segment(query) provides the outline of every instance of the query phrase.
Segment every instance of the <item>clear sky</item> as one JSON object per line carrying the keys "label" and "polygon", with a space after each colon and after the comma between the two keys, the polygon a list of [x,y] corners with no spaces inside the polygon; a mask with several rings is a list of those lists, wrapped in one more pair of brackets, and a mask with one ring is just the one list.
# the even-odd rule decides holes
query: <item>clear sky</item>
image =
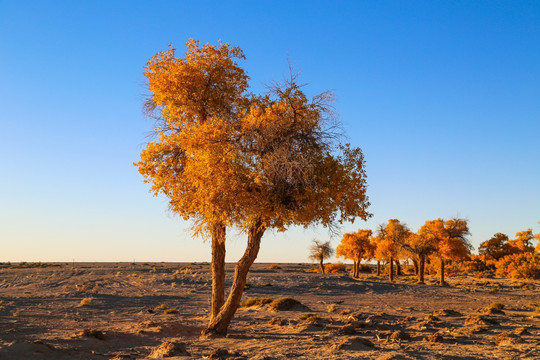
{"label": "clear sky", "polygon": [[[289,60],[301,71],[308,95],[332,89],[337,97],[336,105],[351,143],[362,148],[366,159],[372,219],[343,226],[342,232],[371,227],[396,217],[416,231],[426,220],[457,215],[468,218],[474,247],[499,231],[511,236],[528,228],[540,233],[540,98],[540,1],[94,1],[0,0],[0,261],[209,261],[210,245],[190,236],[189,225],[167,212],[167,199],[152,197],[134,165],[154,124],[141,113],[142,100],[146,92],[142,70],[149,57],[173,44],[181,54],[189,37],[216,44],[218,39],[242,47],[248,59],[241,64],[249,72],[253,91],[262,91],[264,84],[287,73]],[[318,228],[265,234],[258,262],[306,262],[311,239],[329,240],[327,230]],[[231,232],[227,261],[237,260],[243,250],[245,237]]]}

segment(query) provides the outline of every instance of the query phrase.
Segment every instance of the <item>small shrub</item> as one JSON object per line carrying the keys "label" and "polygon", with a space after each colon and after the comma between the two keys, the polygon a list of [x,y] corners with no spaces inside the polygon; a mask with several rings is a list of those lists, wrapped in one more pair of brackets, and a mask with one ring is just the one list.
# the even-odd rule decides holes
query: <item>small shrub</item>
{"label": "small shrub", "polygon": [[87,286],[86,284],[80,285],[76,284],[78,285],[75,285],[77,292],[83,292],[87,290]]}
{"label": "small shrub", "polygon": [[91,306],[93,301],[93,299],[91,298],[83,298],[79,304],[78,307],[89,306]]}
{"label": "small shrub", "polygon": [[267,269],[273,270],[277,270],[282,268],[278,265],[276,264],[272,264],[270,265],[269,265]]}
{"label": "small shrub", "polygon": [[505,305],[504,304],[495,302],[496,303],[492,303],[489,305],[489,309],[490,308],[501,310],[505,308]]}
{"label": "small shrub", "polygon": [[95,295],[96,294],[99,292],[99,285],[97,284],[93,287],[92,291]]}
{"label": "small shrub", "polygon": [[327,305],[327,312],[332,313],[330,312],[335,312],[336,310],[336,304],[331,304]]}
{"label": "small shrub", "polygon": [[168,306],[166,304],[163,304],[159,305],[157,308],[156,306],[156,310],[164,310],[168,309]]}
{"label": "small shrub", "polygon": [[272,302],[272,299],[268,298],[251,297],[253,298],[249,298],[245,301],[240,304],[241,307],[245,307],[260,306],[266,304],[268,304]]}
{"label": "small shrub", "polygon": [[320,317],[318,315],[311,313],[305,313],[300,316],[300,320],[306,321],[312,323],[317,323],[320,321]]}
{"label": "small shrub", "polygon": [[329,264],[325,264],[325,272],[328,273],[332,273],[345,272],[347,271],[346,268],[345,264],[341,263],[327,263]]}
{"label": "small shrub", "polygon": [[270,309],[274,310],[275,311],[284,311],[289,310],[293,308],[298,305],[302,304],[298,301],[292,298],[288,297],[283,297],[272,301],[269,305]]}
{"label": "small shrub", "polygon": [[196,291],[196,289],[190,289],[186,292],[191,293],[195,293]]}
{"label": "small shrub", "polygon": [[178,314],[178,310],[175,308],[169,308],[164,310],[164,314]]}
{"label": "small shrub", "polygon": [[262,284],[261,287],[271,287],[274,285],[271,283],[264,283],[266,284]]}

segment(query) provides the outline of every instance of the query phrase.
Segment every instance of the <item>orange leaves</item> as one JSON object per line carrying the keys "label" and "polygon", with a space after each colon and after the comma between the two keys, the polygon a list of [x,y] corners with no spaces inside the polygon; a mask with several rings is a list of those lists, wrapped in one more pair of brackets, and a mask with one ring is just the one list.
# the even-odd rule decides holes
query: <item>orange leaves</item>
{"label": "orange leaves", "polygon": [[141,154],[141,161],[136,164],[155,194],[162,193],[170,198],[170,208],[185,218],[194,219],[202,224],[214,222],[242,227],[256,219],[266,226],[283,230],[290,224],[308,225],[313,222],[329,225],[335,221],[351,220],[369,217],[363,157],[361,150],[339,145],[328,121],[334,118],[326,101],[332,99],[327,92],[309,101],[295,81],[295,76],[283,84],[275,84],[269,93],[261,95],[247,94],[248,78],[243,69],[238,66],[237,60],[245,58],[241,49],[220,42],[218,46],[202,45],[197,41],[189,40],[184,58],[176,58],[174,47],[157,54],[148,61],[144,73],[148,80],[151,97],[146,106],[157,118],[155,130],[158,139],[148,144]]}
{"label": "orange leaves", "polygon": [[465,237],[469,234],[467,222],[466,220],[456,218],[445,221],[439,218],[435,220],[427,221],[426,222],[419,231],[419,235],[432,244],[438,256],[445,259],[459,260],[465,258],[469,255],[472,247]]}
{"label": "orange leaves", "polygon": [[372,235],[372,231],[368,229],[361,229],[356,232],[344,234],[342,239],[336,250],[336,257],[342,257],[358,262],[362,260],[368,260],[374,257],[375,246],[369,241]]}

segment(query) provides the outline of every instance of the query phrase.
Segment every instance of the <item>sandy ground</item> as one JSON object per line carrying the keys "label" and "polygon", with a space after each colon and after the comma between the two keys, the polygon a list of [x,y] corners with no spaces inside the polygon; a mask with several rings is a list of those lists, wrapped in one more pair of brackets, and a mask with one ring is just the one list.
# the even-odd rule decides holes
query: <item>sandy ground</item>
{"label": "sandy ground", "polygon": [[[414,359],[540,359],[540,314],[534,312],[540,305],[540,282],[499,279],[477,279],[471,276],[449,277],[449,287],[435,286],[436,279],[428,277],[428,284],[416,285],[412,276],[401,276],[393,283],[366,273],[357,281],[346,274],[320,274],[308,272],[314,266],[309,264],[280,264],[280,269],[268,269],[268,264],[255,264],[248,278],[249,287],[244,294],[244,300],[253,297],[277,298],[289,296],[303,304],[288,311],[273,311],[266,305],[239,309],[226,338],[203,338],[199,336],[208,318],[211,284],[208,264],[136,263],[94,263],[90,264],[55,264],[47,267],[11,268],[5,264],[0,267],[0,359],[134,359],[167,357],[177,359]],[[504,305],[503,309],[489,309],[492,302]],[[307,313],[316,315],[305,321],[300,318]],[[228,265],[229,286],[233,266]]]}

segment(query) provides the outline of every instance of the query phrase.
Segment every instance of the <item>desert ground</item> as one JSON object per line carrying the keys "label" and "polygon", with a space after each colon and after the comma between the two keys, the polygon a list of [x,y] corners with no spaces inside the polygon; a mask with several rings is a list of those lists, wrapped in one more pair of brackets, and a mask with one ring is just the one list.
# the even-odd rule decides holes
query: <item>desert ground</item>
{"label": "desert ground", "polygon": [[[310,272],[314,264],[280,264],[269,270],[269,264],[254,264],[243,299],[255,298],[273,300],[288,296],[300,302],[288,310],[274,310],[271,303],[240,307],[226,337],[200,337],[208,318],[211,288],[209,263],[58,263],[54,264],[1,264],[0,272],[0,359],[137,359],[165,357],[175,359],[459,359],[540,359],[540,282],[477,277],[466,275],[448,277],[448,286],[436,286],[436,278],[427,276],[427,284],[415,284],[414,275],[403,275],[391,284],[384,278],[365,273],[358,279],[353,279],[348,273],[324,274]],[[234,266],[229,263],[227,275],[230,283]]]}

